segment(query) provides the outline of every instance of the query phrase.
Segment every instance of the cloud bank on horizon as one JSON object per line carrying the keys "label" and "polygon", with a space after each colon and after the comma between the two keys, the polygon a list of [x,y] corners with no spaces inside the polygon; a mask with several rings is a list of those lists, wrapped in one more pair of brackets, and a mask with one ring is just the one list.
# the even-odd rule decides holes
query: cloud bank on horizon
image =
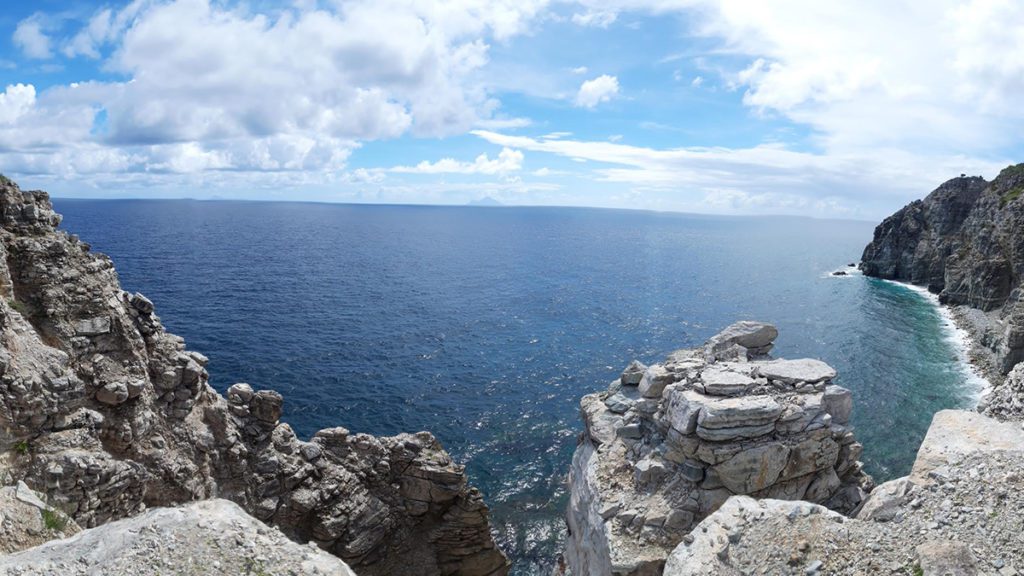
{"label": "cloud bank on horizon", "polygon": [[876,219],[960,172],[992,177],[1005,165],[1023,160],[1024,4],[1007,0],[874,1],[842,4],[797,0],[148,0],[103,4],[48,0],[5,10],[6,43],[0,50],[0,170],[27,185],[70,196],[169,196],[460,204],[487,195],[509,204],[575,205],[744,214],[777,213]]}

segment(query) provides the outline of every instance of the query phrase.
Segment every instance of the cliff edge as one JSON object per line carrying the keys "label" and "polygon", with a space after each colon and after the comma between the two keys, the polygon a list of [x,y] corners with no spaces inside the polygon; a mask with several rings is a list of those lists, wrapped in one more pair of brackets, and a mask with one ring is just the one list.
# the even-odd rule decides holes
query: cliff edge
{"label": "cliff edge", "polygon": [[410,574],[479,576],[508,573],[508,561],[492,541],[487,510],[478,491],[468,485],[463,468],[453,462],[434,437],[425,432],[381,438],[337,428],[322,430],[306,443],[281,419],[283,399],[278,393],[235,383],[224,397],[209,385],[205,356],[186,349],[182,339],[166,332],[147,297],[123,291],[109,257],[91,252],[88,244],[57,228],[61,220],[44,192],[24,192],[6,178],[0,180],[0,464],[11,482],[23,481],[85,528],[140,514],[147,509],[213,498],[227,498],[297,542],[312,542],[345,561],[361,576]]}
{"label": "cliff edge", "polygon": [[[962,316],[990,357],[982,359],[998,381],[1024,359],[1024,252],[1024,163],[1004,169],[991,183],[980,177],[959,177],[946,182],[922,200],[914,201],[883,221],[875,230],[873,239],[864,251],[860,267],[866,275],[921,285],[939,295],[941,303],[966,307]],[[998,406],[994,413],[1006,412]]]}
{"label": "cliff edge", "polygon": [[949,410],[936,413],[910,475],[882,484],[873,490],[854,519],[810,503],[735,497],[702,522],[669,557],[663,576],[737,576],[745,574],[898,574],[924,576],[1015,576],[1024,572],[1024,519],[1019,512],[1024,505],[1024,433],[1018,423],[1004,423],[972,412]]}

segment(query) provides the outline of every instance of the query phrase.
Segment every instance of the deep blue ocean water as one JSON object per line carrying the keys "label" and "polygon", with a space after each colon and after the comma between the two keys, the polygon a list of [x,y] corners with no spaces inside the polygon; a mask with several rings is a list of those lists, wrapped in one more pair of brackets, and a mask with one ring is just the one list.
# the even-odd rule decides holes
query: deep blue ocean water
{"label": "deep blue ocean water", "polygon": [[190,348],[210,356],[211,383],[222,392],[235,381],[278,390],[286,396],[285,418],[303,437],[330,425],[376,434],[431,430],[468,472],[491,506],[500,544],[516,562],[515,574],[547,574],[560,546],[566,497],[565,476],[581,425],[577,413],[579,397],[604,388],[632,358],[652,363],[676,348],[695,346],[736,319],[757,319],[775,323],[781,331],[776,356],[822,358],[840,370],[839,383],[854,391],[854,419],[868,471],[883,481],[906,473],[935,410],[970,405],[974,396],[936,306],[907,288],[858,276],[830,277],[828,272],[856,261],[872,233],[872,223],[779,217],[749,218],[570,208],[490,208],[179,201],[109,201],[56,199],[56,208],[66,216],[63,226],[114,259],[124,288],[149,295],[169,330],[185,337]]}

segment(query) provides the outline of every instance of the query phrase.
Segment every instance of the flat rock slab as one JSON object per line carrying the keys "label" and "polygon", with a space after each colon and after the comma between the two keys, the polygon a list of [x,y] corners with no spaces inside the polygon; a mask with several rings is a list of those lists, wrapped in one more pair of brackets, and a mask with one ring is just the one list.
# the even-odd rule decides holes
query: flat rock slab
{"label": "flat rock slab", "polygon": [[964,456],[979,452],[1012,451],[1024,453],[1024,430],[1019,422],[1010,422],[1004,423],[977,413],[957,410],[944,410],[935,414],[932,423],[920,448],[911,473],[912,478],[927,480],[929,473],[941,467],[960,461]]}
{"label": "flat rock slab", "polygon": [[782,407],[772,398],[768,396],[752,396],[744,397],[719,399],[711,398],[701,411],[698,420],[699,427],[710,429],[717,429],[758,426],[774,423],[782,413]]}
{"label": "flat rock slab", "polygon": [[716,369],[707,369],[701,375],[701,382],[705,390],[706,394],[717,396],[736,396],[742,394],[755,384],[755,380],[747,375],[730,370]]}
{"label": "flat rock slab", "polygon": [[710,339],[708,344],[717,345],[734,343],[747,348],[762,348],[772,344],[778,336],[778,331],[776,327],[770,324],[753,321],[740,321],[731,325]]}
{"label": "flat rock slab", "polygon": [[803,382],[815,383],[835,378],[837,374],[836,370],[824,362],[812,359],[800,359],[796,360],[775,360],[757,364],[761,375],[773,381],[791,385]]}

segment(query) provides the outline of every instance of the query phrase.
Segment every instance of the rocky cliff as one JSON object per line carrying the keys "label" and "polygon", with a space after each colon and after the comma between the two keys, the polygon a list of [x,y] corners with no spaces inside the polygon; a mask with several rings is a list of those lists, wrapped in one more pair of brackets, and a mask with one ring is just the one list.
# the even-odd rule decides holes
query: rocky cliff
{"label": "rocky cliff", "polygon": [[938,295],[942,303],[969,307],[977,312],[964,315],[979,341],[992,352],[991,364],[994,374],[1006,374],[1024,357],[1024,292],[1021,288],[1024,275],[1024,164],[1007,167],[990,183],[979,177],[959,177],[946,182],[924,199],[913,202],[886,219],[876,228],[872,242],[865,249],[860,266],[866,275],[923,285]]}
{"label": "rocky cliff", "polygon": [[884,483],[871,492],[854,519],[809,503],[735,497],[706,519],[669,556],[664,576],[738,576],[742,574],[899,574],[925,576],[1013,576],[1024,573],[1024,516],[1019,515],[1024,503],[1024,434],[1018,422],[1004,423],[969,411],[942,411],[935,416],[909,476]]}
{"label": "rocky cliff", "polygon": [[661,574],[667,558],[699,522],[736,495],[816,502],[847,514],[857,508],[872,484],[857,461],[862,450],[848,424],[853,402],[849,391],[831,383],[837,372],[818,360],[778,360],[767,357],[778,331],[772,326],[754,322],[739,322],[711,339],[702,349],[676,351],[662,363],[646,367],[634,361],[605,392],[585,396],[581,403],[585,429],[573,459],[570,475],[571,497],[567,518],[569,535],[565,559],[574,576],[641,576]]}
{"label": "rocky cliff", "polygon": [[90,251],[90,246],[58,228],[60,220],[44,192],[24,192],[7,179],[0,180],[0,463],[11,482],[23,481],[85,528],[140,514],[146,509],[217,497],[228,499],[298,542],[312,542],[346,561],[359,575],[430,574],[486,575],[507,573],[509,563],[491,540],[487,509],[476,490],[468,486],[462,466],[455,464],[428,432],[380,438],[336,428],[319,431],[310,441],[301,441],[281,418],[283,399],[278,393],[235,383],[224,397],[208,384],[207,358],[186,349],[182,339],[165,332],[149,299],[122,291],[110,258]]}

